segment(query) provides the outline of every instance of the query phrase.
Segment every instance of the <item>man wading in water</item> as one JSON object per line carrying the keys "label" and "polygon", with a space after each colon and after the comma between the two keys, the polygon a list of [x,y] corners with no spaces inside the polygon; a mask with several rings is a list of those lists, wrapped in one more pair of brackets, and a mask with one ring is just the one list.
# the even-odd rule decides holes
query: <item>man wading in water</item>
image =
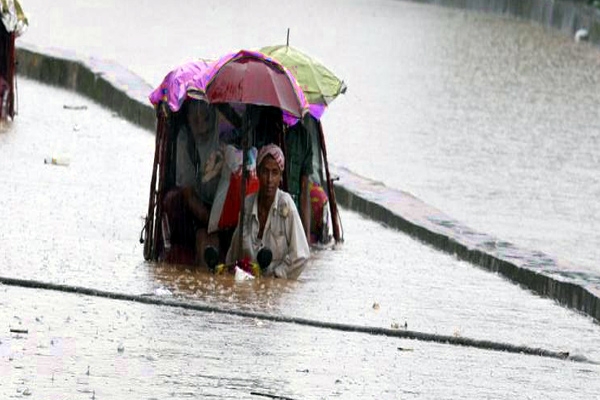
{"label": "man wading in water", "polygon": [[231,245],[227,255],[227,264],[245,257],[256,263],[259,251],[264,248],[271,250],[272,254],[272,261],[266,268],[265,275],[272,275],[276,277],[294,279],[298,277],[303,270],[310,255],[310,251],[301,220],[293,200],[289,194],[278,189],[285,169],[285,160],[282,150],[276,145],[270,144],[262,147],[259,152],[257,159],[259,186],[258,192],[247,196],[244,203],[243,235],[241,253],[239,247],[239,223],[233,235]]}

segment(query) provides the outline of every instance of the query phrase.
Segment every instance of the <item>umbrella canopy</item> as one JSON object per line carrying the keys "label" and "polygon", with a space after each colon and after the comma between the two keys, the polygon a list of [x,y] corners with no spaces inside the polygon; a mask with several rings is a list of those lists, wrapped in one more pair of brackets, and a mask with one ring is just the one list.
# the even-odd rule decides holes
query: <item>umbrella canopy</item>
{"label": "umbrella canopy", "polygon": [[0,0],[0,13],[2,22],[7,32],[14,32],[18,36],[24,33],[28,26],[28,20],[18,0]]}
{"label": "umbrella canopy", "polygon": [[303,92],[293,75],[283,66],[278,62],[258,52],[243,50],[226,55],[216,62],[209,73],[208,82],[206,86],[206,97],[210,103],[237,103],[270,106],[274,106],[295,117],[300,118],[308,111],[308,104]]}
{"label": "umbrella canopy", "polygon": [[310,104],[328,105],[341,93],[346,92],[346,86],[344,82],[337,77],[327,68],[322,63],[293,47],[285,45],[263,47],[260,52],[273,58],[285,66],[294,76],[298,82]]}
{"label": "umbrella canopy", "polygon": [[175,112],[179,111],[183,103],[187,97],[192,97],[201,99],[205,99],[205,91],[211,69],[215,63],[214,61],[201,60],[197,60],[178,66],[167,74],[160,85],[150,94],[149,98],[151,103],[156,106],[162,101],[167,103],[171,111]]}

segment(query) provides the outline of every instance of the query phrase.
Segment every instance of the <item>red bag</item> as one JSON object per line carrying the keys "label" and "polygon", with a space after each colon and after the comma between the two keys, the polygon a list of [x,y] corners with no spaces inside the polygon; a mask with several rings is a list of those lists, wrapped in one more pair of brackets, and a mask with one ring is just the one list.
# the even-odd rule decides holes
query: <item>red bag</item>
{"label": "red bag", "polygon": [[[241,171],[235,173],[231,173],[228,189],[226,197],[218,224],[219,229],[224,229],[236,227],[238,221],[241,203],[241,186],[242,176]],[[255,171],[252,170],[246,183],[246,195],[247,195],[257,192],[259,187],[259,182]]]}

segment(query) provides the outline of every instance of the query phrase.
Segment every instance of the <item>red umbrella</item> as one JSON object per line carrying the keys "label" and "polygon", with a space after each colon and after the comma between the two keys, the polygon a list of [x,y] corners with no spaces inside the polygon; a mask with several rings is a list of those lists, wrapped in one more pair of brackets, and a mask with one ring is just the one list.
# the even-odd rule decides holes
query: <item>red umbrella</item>
{"label": "red umbrella", "polygon": [[224,56],[215,64],[209,74],[208,82],[206,86],[206,95],[210,103],[238,103],[278,107],[284,111],[300,119],[308,110],[308,104],[300,87],[291,73],[278,62],[258,52],[242,50],[241,51]]}

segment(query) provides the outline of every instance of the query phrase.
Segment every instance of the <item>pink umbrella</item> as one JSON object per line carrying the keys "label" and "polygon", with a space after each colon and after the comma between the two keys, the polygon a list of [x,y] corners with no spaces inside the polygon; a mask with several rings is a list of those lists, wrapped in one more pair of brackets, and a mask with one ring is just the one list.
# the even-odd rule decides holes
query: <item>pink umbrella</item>
{"label": "pink umbrella", "polygon": [[204,60],[197,60],[178,66],[167,74],[160,85],[150,94],[149,99],[152,104],[156,106],[162,101],[167,103],[171,111],[176,112],[180,109],[183,103],[188,96],[192,96],[201,99],[205,98],[205,91],[209,76],[208,74],[211,70],[215,62]]}

